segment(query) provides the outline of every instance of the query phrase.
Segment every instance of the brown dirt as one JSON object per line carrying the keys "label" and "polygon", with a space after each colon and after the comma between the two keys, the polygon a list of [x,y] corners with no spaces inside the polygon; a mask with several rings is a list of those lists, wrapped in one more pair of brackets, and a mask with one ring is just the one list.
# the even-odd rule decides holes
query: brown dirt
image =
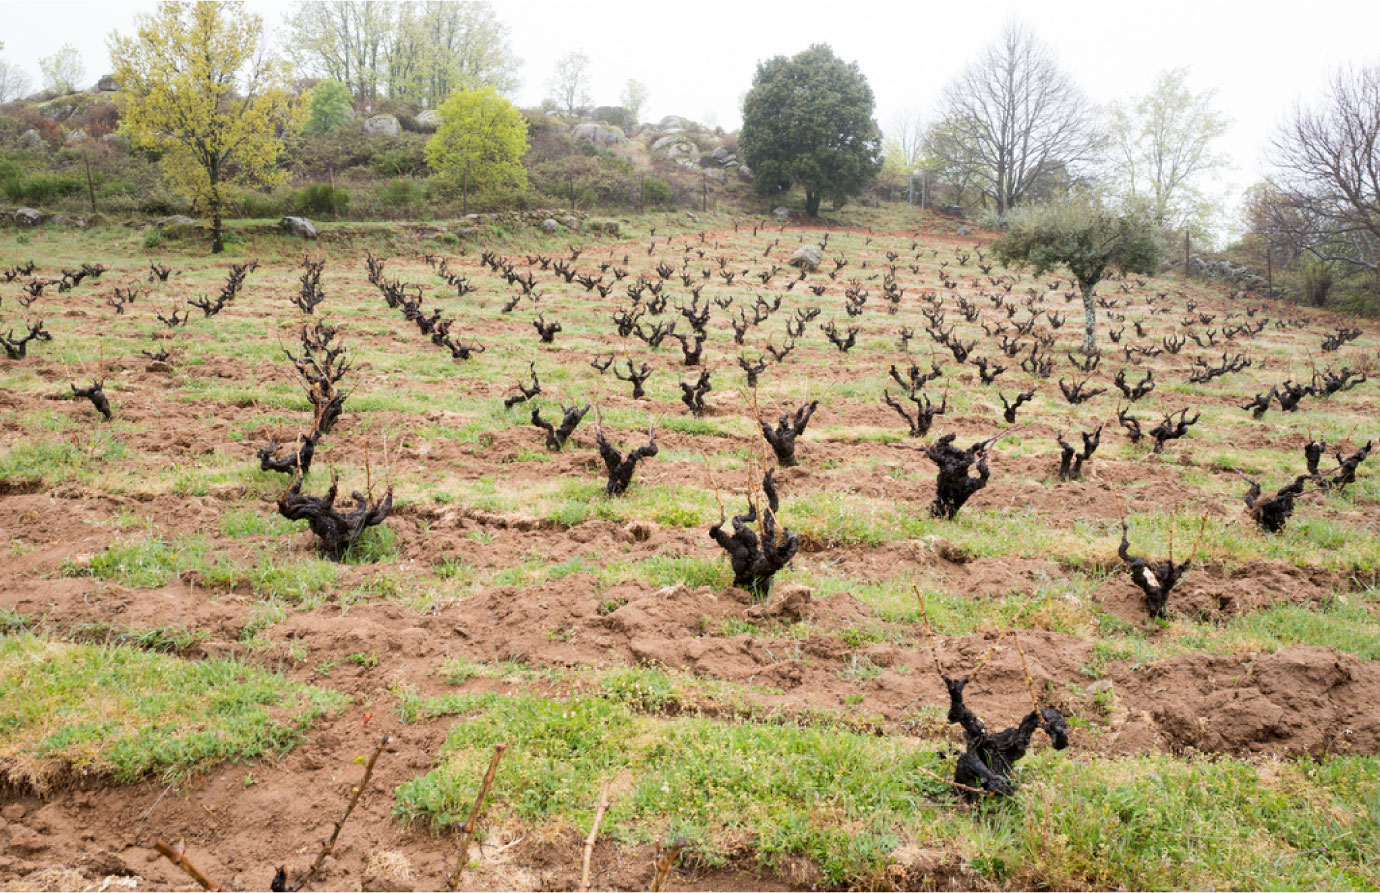
{"label": "brown dirt", "polygon": [[[112,522],[132,511],[168,536],[208,534],[229,557],[248,558],[261,543],[215,537],[221,517],[244,506],[251,483],[218,482],[203,497],[145,492],[125,497],[85,483],[54,486],[26,476],[0,480],[0,541],[23,546],[0,552],[0,606],[38,618],[57,636],[89,623],[148,628],[174,623],[207,634],[188,654],[265,660],[294,678],[339,689],[355,701],[280,760],[219,768],[167,790],[154,782],[116,788],[97,778],[73,778],[45,801],[14,787],[0,791],[0,883],[12,888],[186,889],[188,879],[150,849],[153,837],[186,838],[189,853],[211,876],[232,887],[264,888],[278,859],[300,874],[334,821],[360,772],[355,762],[385,732],[394,738],[316,889],[427,889],[453,864],[454,838],[400,825],[390,815],[393,788],[432,769],[451,720],[401,723],[393,689],[406,684],[427,695],[456,690],[434,675],[446,655],[564,669],[647,664],[746,686],[743,698],[754,715],[803,719],[830,710],[880,735],[953,736],[919,714],[945,700],[921,625],[884,624],[867,605],[845,592],[827,597],[783,583],[763,606],[736,589],[608,585],[586,571],[528,587],[498,586],[426,613],[380,600],[299,610],[265,631],[272,657],[247,651],[240,639],[256,599],[249,591],[213,589],[190,573],[150,591],[61,573],[129,535]],[[1090,725],[1073,730],[1073,753],[1186,752],[1273,756],[1380,751],[1380,665],[1323,648],[1293,647],[1275,654],[1179,657],[1142,666],[1114,661],[1096,681],[1086,673],[1094,643],[1072,635],[1032,629],[1019,634],[1036,688]],[[964,511],[1030,511],[1050,524],[1116,520],[1123,501],[1138,511],[1191,511],[1239,519],[1240,505],[1182,484],[1183,469],[1222,476],[1193,434],[1158,458],[1120,459],[1110,395],[1070,418],[1049,381],[1022,412],[1024,441],[1052,445],[1056,432],[1109,425],[1083,482],[1055,482],[1056,453],[995,457],[993,482]],[[292,424],[260,422],[265,412],[250,400],[170,399],[187,381],[281,385],[282,370],[215,356],[200,364],[155,369],[133,355],[106,363],[129,454],[120,469],[130,475],[219,456],[247,460],[265,439],[292,440]],[[596,520],[567,528],[542,518],[410,501],[392,516],[401,575],[454,555],[483,572],[511,568],[531,552],[552,563],[589,555],[627,559],[718,555],[702,530]],[[897,429],[898,419],[887,406],[851,399],[824,406],[798,451],[804,466],[777,474],[786,496],[847,491],[923,512],[933,493],[933,467],[907,447],[820,434],[821,427]],[[806,543],[799,564],[864,584],[914,577],[975,599],[1023,593],[1074,573],[1051,558],[969,558],[933,540],[864,547]],[[439,469],[460,482],[495,476],[507,485],[598,475],[588,428],[548,463],[518,461],[543,446],[540,433],[523,424],[470,442],[406,435],[396,457],[400,473]],[[1216,622],[1280,603],[1318,605],[1353,585],[1343,575],[1260,560],[1229,570],[1211,564],[1194,568],[1171,599],[1172,613]],[[568,889],[576,884],[582,834],[566,828],[538,841],[498,827],[473,854],[481,866],[465,877],[470,889]],[[958,674],[989,658],[968,691],[970,703],[996,728],[1016,721],[1031,705],[1015,646],[987,631],[937,642],[945,670]],[[87,425],[91,411],[60,396],[68,369],[38,356],[24,367],[44,383],[41,391],[0,391],[0,442],[8,448],[35,434],[21,416],[43,414]],[[760,874],[746,840],[724,869],[695,868],[671,881],[679,889],[808,889],[820,880],[804,861]],[[900,888],[971,889],[982,881],[954,854],[910,845],[895,852],[890,874]],[[704,488],[703,437],[662,432],[664,456],[638,470],[639,481]],[[352,342],[391,351],[433,351],[371,293],[353,322]],[[599,842],[595,886],[643,890],[651,876],[649,849]],[[388,411],[353,415],[347,410],[330,447],[340,456],[358,456],[380,430],[410,431],[419,419]],[[847,365],[826,345],[796,356],[823,385],[851,383],[862,364],[878,374],[900,351],[855,352]],[[970,388],[972,412],[936,423],[965,442],[992,435],[999,405],[993,390]],[[1093,596],[1108,614],[1144,626],[1140,594],[1117,569]],[[1299,451],[1303,436],[1273,427],[1232,429],[1233,447]],[[680,403],[632,400],[605,379],[603,408],[680,415]],[[287,303],[246,297],[226,314],[275,325]],[[622,344],[606,333],[568,350],[583,388],[587,357]],[[713,393],[711,417],[739,414],[737,376]],[[1230,405],[1227,396],[1156,395],[1158,408]],[[1152,363],[1161,382],[1181,381],[1190,350]],[[511,377],[464,382],[470,393],[496,401],[508,391]],[[483,340],[528,324],[515,316],[470,327]],[[759,448],[756,438],[713,437],[713,451],[745,453]],[[660,378],[683,375],[674,350],[650,355]],[[348,591],[381,571],[343,566],[338,590]],[[437,409],[421,416],[427,424],[459,429],[469,417]],[[417,394],[440,397],[457,386],[451,379],[414,386]],[[500,680],[470,679],[459,690],[518,690]],[[870,304],[866,336],[895,330]],[[361,651],[380,656],[372,670],[342,660]],[[844,675],[864,661],[877,674],[862,684]],[[1360,502],[1355,524],[1374,524],[1374,503]],[[972,238],[930,236],[935,245],[971,246]],[[856,630],[884,629],[883,641],[857,642]],[[363,259],[346,256],[332,263],[357,275]],[[720,634],[725,625],[751,623],[756,633]],[[309,555],[308,534],[293,539],[294,554]],[[326,680],[311,668],[339,660]],[[473,256],[453,264],[477,275]]]}

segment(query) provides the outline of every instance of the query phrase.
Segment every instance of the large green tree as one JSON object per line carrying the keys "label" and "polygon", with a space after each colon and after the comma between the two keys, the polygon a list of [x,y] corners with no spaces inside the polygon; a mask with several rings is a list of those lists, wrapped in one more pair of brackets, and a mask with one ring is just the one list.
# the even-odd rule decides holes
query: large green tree
{"label": "large green tree", "polygon": [[754,171],[754,186],[765,195],[796,183],[806,191],[806,213],[816,217],[822,198],[837,202],[859,193],[881,170],[881,131],[873,118],[874,100],[871,88],[855,62],[843,63],[827,45],[817,44],[791,58],[779,56],[760,64],[743,105],[743,121],[739,142],[745,163]]}
{"label": "large green tree", "polygon": [[212,217],[212,252],[222,252],[222,214],[224,206],[246,187],[276,185],[286,177],[277,164],[282,148],[281,134],[300,125],[302,106],[287,90],[287,67],[263,53],[263,19],[247,11],[242,3],[221,3],[210,0],[188,3],[164,0],[154,14],[138,16],[136,35],[111,35],[110,47],[115,77],[124,89],[117,97],[123,127],[140,146],[162,150],[165,174],[174,187],[192,198],[198,210]]}
{"label": "large green tree", "polygon": [[461,189],[466,214],[470,192],[491,193],[500,189],[523,190],[528,182],[520,159],[526,150],[527,124],[515,106],[489,86],[476,90],[458,91],[437,109],[442,121],[436,133],[425,145],[426,162],[436,175]]}
{"label": "large green tree", "polygon": [[1095,288],[1108,272],[1151,274],[1156,271],[1163,249],[1158,229],[1151,213],[1141,208],[1111,209],[1087,194],[1075,194],[1061,201],[1019,207],[1005,215],[1006,232],[994,245],[997,257],[1004,264],[1033,265],[1037,276],[1059,267],[1067,268],[1079,284],[1085,311],[1085,335],[1082,352],[1090,354],[1097,352]]}

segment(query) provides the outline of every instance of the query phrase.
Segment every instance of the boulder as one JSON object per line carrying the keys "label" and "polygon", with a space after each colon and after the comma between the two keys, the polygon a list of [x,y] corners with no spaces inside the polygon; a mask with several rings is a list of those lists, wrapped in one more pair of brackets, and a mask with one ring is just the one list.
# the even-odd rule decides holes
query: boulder
{"label": "boulder", "polygon": [[965,224],[965,225],[960,226],[956,232],[956,234],[962,236],[971,235],[972,231],[971,227]]}
{"label": "boulder", "polygon": [[98,81],[95,88],[96,92],[115,92],[120,89],[120,85],[113,75],[108,74],[101,77]]}
{"label": "boulder", "polygon": [[317,229],[309,219],[293,216],[285,216],[280,221],[279,226],[290,235],[315,240],[318,236]]}
{"label": "boulder", "polygon": [[437,130],[442,122],[439,112],[434,109],[427,109],[415,117],[415,125],[418,130],[428,132],[433,132]]}
{"label": "boulder", "polygon": [[15,223],[21,226],[36,226],[41,224],[47,220],[48,216],[42,212],[31,208],[20,208],[14,212],[13,217]]}
{"label": "boulder", "polygon": [[39,107],[39,111],[42,116],[47,119],[56,122],[60,122],[65,120],[71,116],[74,110],[74,106],[69,104],[54,102]]}
{"label": "boulder", "polygon": [[669,133],[676,133],[694,129],[694,125],[686,119],[682,117],[674,115],[670,115],[663,118],[657,125],[657,129]]}
{"label": "boulder", "polygon": [[790,209],[784,206],[777,206],[772,212],[772,216],[778,221],[783,223],[789,221],[791,214]]}
{"label": "boulder", "polygon": [[30,152],[40,152],[46,149],[46,144],[41,135],[37,130],[32,128],[23,132],[19,137],[16,144],[19,149]]}
{"label": "boulder", "polygon": [[395,137],[401,134],[401,126],[396,116],[385,114],[372,116],[364,121],[364,130],[367,135],[382,135]]}
{"label": "boulder", "polygon": [[602,106],[594,109],[591,116],[595,121],[625,130],[633,126],[637,123],[630,111],[625,108],[616,106]]}
{"label": "boulder", "polygon": [[600,232],[617,237],[621,235],[621,228],[619,220],[605,220],[595,221],[592,225],[595,231]]}
{"label": "boulder", "polygon": [[818,245],[803,245],[791,255],[788,261],[789,265],[794,266],[812,272],[817,269],[823,258],[823,251]]}
{"label": "boulder", "polygon": [[684,164],[688,166],[698,166],[699,150],[695,142],[682,134],[675,133],[663,136],[654,141],[650,147],[652,154],[673,162]]}
{"label": "boulder", "polygon": [[191,227],[195,225],[196,221],[189,217],[182,215],[172,215],[155,221],[157,225],[164,228],[171,227]]}
{"label": "boulder", "polygon": [[600,148],[608,148],[627,141],[621,130],[615,127],[609,127],[596,123],[583,123],[576,126],[572,131],[572,137],[578,141],[588,142]]}
{"label": "boulder", "polygon": [[52,214],[52,216],[49,221],[51,225],[59,227],[67,227],[79,229],[86,229],[89,225],[88,219],[79,216],[60,213]]}
{"label": "boulder", "polygon": [[85,130],[80,129],[67,132],[64,138],[65,145],[70,146],[78,145],[88,138]]}
{"label": "boulder", "polygon": [[543,232],[550,234],[554,234],[559,231],[560,225],[554,218],[547,218],[539,225]]}

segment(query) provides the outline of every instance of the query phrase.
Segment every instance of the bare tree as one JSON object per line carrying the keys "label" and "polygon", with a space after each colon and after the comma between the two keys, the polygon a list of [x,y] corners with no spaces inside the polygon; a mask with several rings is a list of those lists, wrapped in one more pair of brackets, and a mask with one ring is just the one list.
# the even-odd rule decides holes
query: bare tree
{"label": "bare tree", "polygon": [[1321,261],[1335,262],[1353,270],[1374,271],[1380,284],[1380,65],[1357,69],[1346,67],[1335,73],[1321,101],[1314,107],[1296,106],[1271,142],[1271,159],[1278,172],[1270,181],[1277,200],[1269,225]]}
{"label": "bare tree", "polygon": [[13,63],[0,59],[0,103],[8,102],[21,97],[29,90],[30,84],[29,78],[22,68]]}
{"label": "bare tree", "polygon": [[889,162],[893,161],[908,172],[917,168],[920,164],[924,147],[925,129],[922,117],[917,109],[905,108],[893,116],[890,124],[885,133],[884,152]]}
{"label": "bare tree", "polygon": [[1094,158],[1099,144],[1093,107],[1058,65],[1052,51],[1022,22],[1008,21],[996,42],[944,89],[941,102],[942,114],[938,127],[948,139],[931,142],[942,163],[975,170],[983,190],[1001,214],[1035,194],[1051,175],[1063,177]]}
{"label": "bare tree", "polygon": [[547,89],[558,106],[567,111],[573,111],[578,105],[590,102],[589,94],[591,58],[586,54],[578,51],[572,51],[559,58],[556,62],[552,76],[547,83]]}

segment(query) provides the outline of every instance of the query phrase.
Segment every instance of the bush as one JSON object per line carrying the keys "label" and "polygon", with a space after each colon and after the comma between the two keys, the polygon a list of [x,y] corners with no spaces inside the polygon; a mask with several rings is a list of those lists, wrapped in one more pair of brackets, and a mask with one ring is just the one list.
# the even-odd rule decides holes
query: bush
{"label": "bush", "polygon": [[[244,218],[260,219],[281,217],[286,209],[281,199],[273,195],[261,193],[249,193],[242,197],[238,204],[239,215]],[[348,197],[343,190],[337,189],[336,196],[338,202],[343,195],[345,202],[340,206],[342,210],[348,203]]]}
{"label": "bush", "polygon": [[301,213],[318,216],[329,214],[337,216],[347,210],[350,200],[350,196],[347,190],[327,184],[311,184],[299,191],[294,200],[295,207]]}
{"label": "bush", "polygon": [[62,175],[41,174],[25,177],[22,173],[3,179],[3,190],[6,197],[13,202],[36,204],[46,203],[55,198],[81,194],[85,189],[85,183],[76,178]]}
{"label": "bush", "polygon": [[643,200],[647,206],[668,206],[672,204],[674,197],[671,187],[665,181],[655,177],[647,177],[643,183]]}
{"label": "bush", "polygon": [[379,199],[381,203],[392,206],[411,207],[420,203],[424,197],[422,188],[414,181],[409,179],[393,180],[384,185],[379,194]]}

